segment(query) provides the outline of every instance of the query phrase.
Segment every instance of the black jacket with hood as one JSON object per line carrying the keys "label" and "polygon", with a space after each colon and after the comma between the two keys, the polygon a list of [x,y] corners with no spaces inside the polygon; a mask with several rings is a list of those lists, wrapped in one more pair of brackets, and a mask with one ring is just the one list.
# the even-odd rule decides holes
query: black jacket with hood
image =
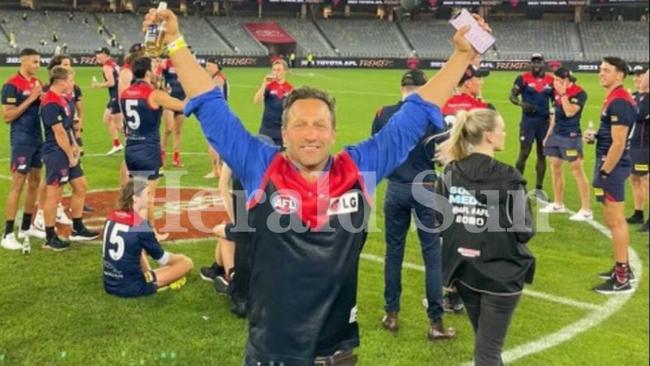
{"label": "black jacket with hood", "polygon": [[525,245],[535,234],[531,209],[525,189],[526,182],[517,170],[484,154],[475,153],[462,160],[453,162],[446,166],[438,184],[438,193],[446,199],[437,209],[444,215],[441,219],[443,244],[443,284],[450,286],[457,280],[479,292],[501,295],[513,295],[521,293],[525,282],[532,283],[535,269],[535,258]]}

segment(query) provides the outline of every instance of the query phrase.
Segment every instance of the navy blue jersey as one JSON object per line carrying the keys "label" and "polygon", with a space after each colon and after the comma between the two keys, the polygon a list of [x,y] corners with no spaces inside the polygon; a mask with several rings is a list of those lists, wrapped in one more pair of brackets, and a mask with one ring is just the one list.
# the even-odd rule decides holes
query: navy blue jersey
{"label": "navy blue jersey", "polygon": [[264,95],[264,112],[259,133],[270,137],[274,139],[282,139],[281,131],[284,99],[290,94],[293,89],[293,86],[287,82],[281,84],[276,81],[272,81],[266,88]]}
{"label": "navy blue jersey", "polygon": [[[306,181],[290,160],[280,153],[280,147],[265,143],[251,135],[231,111],[218,87],[211,91],[191,99],[185,110],[186,115],[195,113],[209,142],[241,181],[247,193],[251,215],[249,219],[256,231],[252,235],[254,251],[251,278],[250,326],[247,353],[255,362],[294,365],[314,365],[314,357],[330,355],[339,350],[349,350],[359,345],[356,305],[358,262],[367,233],[369,199],[379,182],[400,165],[425,134],[429,125],[442,130],[444,123],[439,108],[416,95],[409,96],[400,110],[375,136],[332,157],[317,183]],[[280,230],[271,230],[271,226],[278,223]]]}
{"label": "navy blue jersey", "polygon": [[547,119],[550,114],[550,103],[552,102],[554,94],[553,82],[554,80],[553,76],[546,74],[541,77],[536,77],[532,72],[528,72],[521,75],[515,80],[514,87],[521,92],[522,101],[531,104],[536,110],[532,113],[524,113],[522,118],[535,119]]}
{"label": "navy blue jersey", "polygon": [[631,148],[646,149],[650,147],[650,98],[648,93],[635,93],[635,98],[638,108],[638,117],[634,125],[630,140]]}
{"label": "navy blue jersey", "polygon": [[560,136],[569,137],[576,137],[581,136],[581,131],[580,122],[583,110],[587,100],[587,93],[580,87],[574,84],[566,90],[566,94],[571,104],[577,105],[581,108],[578,113],[572,117],[567,117],[562,106],[561,96],[557,95],[555,97],[555,125],[553,133]]}
{"label": "navy blue jersey", "polygon": [[[80,88],[75,84],[72,92],[67,95],[63,95],[64,99],[68,101],[73,116],[73,120],[77,119],[78,115],[78,111],[76,107],[77,102],[81,101],[82,97],[82,93]],[[43,94],[47,93],[50,87],[51,86],[47,85],[42,87]]]}
{"label": "navy blue jersey", "polygon": [[[391,173],[387,178],[389,181],[399,183],[413,183],[420,174],[428,170],[432,173],[419,178],[424,182],[434,183],[436,178],[433,173],[434,165],[433,159],[435,154],[435,143],[433,137],[435,133],[442,132],[430,125],[424,138],[420,142],[410,153],[406,161]],[[404,103],[400,101],[398,104],[382,108],[377,114],[372,125],[372,135],[377,134],[401,108]]]}
{"label": "navy blue jersey", "polygon": [[[32,146],[41,144],[43,140],[39,117],[39,106],[40,102],[37,98],[23,114],[17,117],[10,125],[10,142],[12,146],[21,145],[28,145]],[[19,106],[28,98],[32,90],[36,85],[41,84],[39,80],[35,78],[28,79],[18,73],[12,77],[3,85],[2,90],[1,101],[2,105],[6,105]]]}
{"label": "navy blue jersey", "polygon": [[[604,104],[601,115],[601,122],[599,130],[597,134],[597,142],[596,151],[599,158],[606,156],[612,144],[612,126],[625,126],[631,128],[637,119],[637,109],[636,104],[632,96],[621,86],[612,91],[607,97]],[[620,160],[623,161],[629,160],[628,148]]]}
{"label": "navy blue jersey", "polygon": [[170,94],[176,98],[181,100],[185,99],[185,93],[182,87],[178,78],[178,75],[171,61],[172,60],[166,60],[161,66],[162,75],[165,81],[165,84],[170,88]]}
{"label": "navy blue jersey", "polygon": [[[120,69],[118,65],[116,64],[114,60],[110,59],[103,65],[111,67],[111,72],[113,76],[114,82],[113,86],[108,88],[109,96],[110,99],[116,99],[118,96],[118,91],[119,73]],[[107,81],[106,75],[103,73],[102,75],[105,81]]]}
{"label": "navy blue jersey", "polygon": [[160,108],[154,108],[149,104],[148,100],[154,89],[152,85],[142,80],[137,80],[130,86],[120,94],[120,107],[125,119],[125,128],[127,144],[127,149],[138,146],[143,147],[155,147],[160,148],[160,122],[161,112]]}
{"label": "navy blue jersey", "polygon": [[57,94],[50,90],[42,96],[40,115],[45,133],[45,139],[42,150],[44,155],[59,151],[63,151],[58,145],[53,128],[56,124],[61,124],[68,135],[69,142],[72,143],[73,123],[73,110],[71,107],[71,102],[65,96]]}
{"label": "navy blue jersey", "polygon": [[144,281],[144,276],[140,261],[142,250],[162,265],[167,263],[169,256],[161,247],[156,238],[153,230],[148,221],[141,219],[135,212],[115,211],[109,215],[105,224],[103,235],[103,281],[106,292],[117,295],[132,294]]}

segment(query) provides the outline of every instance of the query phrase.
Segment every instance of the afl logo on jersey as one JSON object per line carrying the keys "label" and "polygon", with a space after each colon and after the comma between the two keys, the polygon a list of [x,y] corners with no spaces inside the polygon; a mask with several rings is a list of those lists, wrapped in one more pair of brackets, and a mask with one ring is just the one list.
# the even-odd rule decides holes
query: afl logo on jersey
{"label": "afl logo on jersey", "polygon": [[298,202],[296,198],[289,194],[279,192],[274,195],[271,200],[271,204],[274,210],[278,213],[282,215],[289,215],[297,212],[298,208]]}

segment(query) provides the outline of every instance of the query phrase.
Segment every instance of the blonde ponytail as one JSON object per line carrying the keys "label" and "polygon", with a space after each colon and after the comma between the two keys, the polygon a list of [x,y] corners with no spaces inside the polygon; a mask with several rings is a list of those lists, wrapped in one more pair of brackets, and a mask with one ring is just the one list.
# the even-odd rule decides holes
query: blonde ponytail
{"label": "blonde ponytail", "polygon": [[470,155],[472,146],[480,144],[483,140],[484,132],[495,131],[499,114],[493,110],[487,109],[477,109],[470,111],[461,111],[457,113],[450,137],[446,144],[448,145],[448,154],[451,161],[457,161],[465,158]]}

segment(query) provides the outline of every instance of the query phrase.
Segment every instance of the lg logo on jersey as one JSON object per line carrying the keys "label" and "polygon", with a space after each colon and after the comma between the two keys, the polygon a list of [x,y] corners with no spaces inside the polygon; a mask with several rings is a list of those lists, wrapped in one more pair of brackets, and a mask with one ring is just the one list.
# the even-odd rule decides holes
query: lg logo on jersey
{"label": "lg logo on jersey", "polygon": [[359,211],[359,196],[358,192],[351,192],[344,195],[338,198],[334,198],[330,200],[330,205],[327,214],[329,216],[345,214],[357,212]]}

